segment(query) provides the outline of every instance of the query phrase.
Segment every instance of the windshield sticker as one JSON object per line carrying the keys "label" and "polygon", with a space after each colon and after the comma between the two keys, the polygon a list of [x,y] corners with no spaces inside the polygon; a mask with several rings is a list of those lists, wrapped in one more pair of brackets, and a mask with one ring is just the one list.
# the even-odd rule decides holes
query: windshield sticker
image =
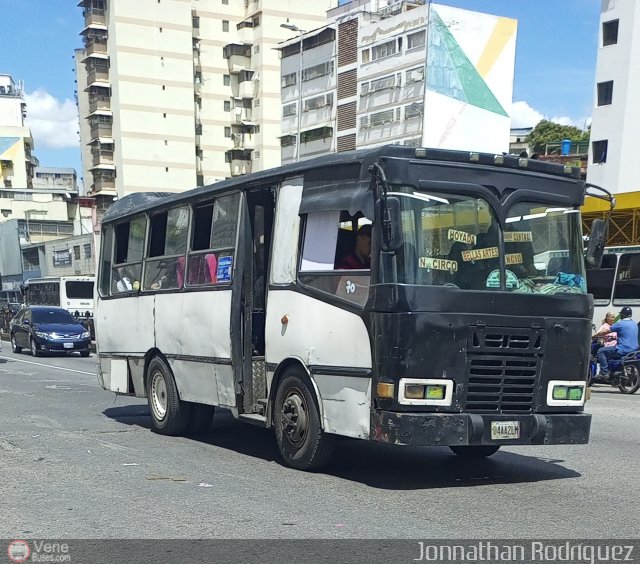
{"label": "windshield sticker", "polygon": [[521,253],[515,253],[511,254],[506,254],[505,257],[505,261],[507,265],[511,265],[522,264],[523,262],[523,258]]}
{"label": "windshield sticker", "polygon": [[[486,288],[493,288],[497,289],[500,288],[500,279],[501,279],[499,270],[494,270],[488,275],[486,282]],[[520,281],[516,275],[510,270],[506,270],[506,289],[518,289],[520,286]]]}
{"label": "windshield sticker", "polygon": [[219,258],[217,265],[217,282],[227,282],[231,281],[231,276],[233,261],[233,256],[225,256]]}
{"label": "windshield sticker", "polygon": [[478,249],[463,251],[461,252],[463,261],[468,262],[478,260],[485,260],[489,259],[498,258],[499,252],[497,247],[492,247],[490,248]]}
{"label": "windshield sticker", "polygon": [[462,231],[452,229],[448,229],[448,239],[454,242],[460,242],[475,245],[477,241],[476,235]]}
{"label": "windshield sticker", "polygon": [[504,242],[532,242],[533,240],[532,232],[524,232],[508,231],[504,233]]}
{"label": "windshield sticker", "polygon": [[418,264],[419,268],[429,269],[434,270],[440,270],[452,272],[457,272],[458,268],[458,264],[457,261],[442,259],[423,257],[418,258]]}

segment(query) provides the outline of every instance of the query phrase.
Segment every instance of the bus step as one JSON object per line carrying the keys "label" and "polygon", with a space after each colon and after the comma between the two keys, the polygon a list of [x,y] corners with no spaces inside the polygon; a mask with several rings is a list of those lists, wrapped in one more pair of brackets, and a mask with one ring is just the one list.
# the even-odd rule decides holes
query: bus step
{"label": "bus step", "polygon": [[238,417],[240,421],[244,421],[248,423],[262,427],[267,427],[267,421],[265,416],[260,414],[246,414],[242,413]]}

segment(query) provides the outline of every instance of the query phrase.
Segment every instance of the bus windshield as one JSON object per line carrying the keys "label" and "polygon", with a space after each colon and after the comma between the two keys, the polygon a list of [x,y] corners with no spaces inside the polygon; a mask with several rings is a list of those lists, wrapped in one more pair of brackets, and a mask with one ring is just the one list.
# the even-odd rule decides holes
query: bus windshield
{"label": "bus windshield", "polygon": [[68,299],[93,299],[94,282],[90,281],[67,281],[65,284],[66,293]]}
{"label": "bus windshield", "polygon": [[[549,207],[538,203],[518,203],[511,208],[501,237],[500,223],[488,202],[482,197],[400,191],[389,192],[400,200],[403,238],[403,247],[395,254],[395,269],[383,264],[381,278],[385,283],[394,281],[411,284],[448,286],[473,290],[499,290],[504,287],[507,291],[548,294],[565,293],[586,293],[586,287],[582,250],[582,235],[579,210]],[[504,286],[500,264],[503,255],[506,267]]]}

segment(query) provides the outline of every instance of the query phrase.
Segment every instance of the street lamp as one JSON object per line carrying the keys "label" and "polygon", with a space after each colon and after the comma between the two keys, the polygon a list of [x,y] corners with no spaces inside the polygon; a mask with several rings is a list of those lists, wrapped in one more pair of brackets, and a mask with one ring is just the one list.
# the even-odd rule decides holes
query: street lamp
{"label": "street lamp", "polygon": [[302,83],[303,61],[303,36],[306,32],[294,24],[289,23],[288,18],[286,23],[282,23],[279,27],[298,33],[300,41],[299,74],[298,72],[299,79],[298,88],[299,93],[298,100],[297,122],[296,145],[296,162],[299,162],[300,158],[301,115],[302,111]]}

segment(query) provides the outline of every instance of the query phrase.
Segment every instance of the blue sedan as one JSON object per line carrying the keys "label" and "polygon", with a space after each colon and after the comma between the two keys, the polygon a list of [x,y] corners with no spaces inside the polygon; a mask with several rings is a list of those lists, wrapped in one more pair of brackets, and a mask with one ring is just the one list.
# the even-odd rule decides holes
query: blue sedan
{"label": "blue sedan", "polygon": [[68,353],[75,351],[80,352],[81,356],[85,357],[89,356],[91,348],[90,332],[83,326],[66,310],[60,307],[44,306],[30,306],[22,309],[11,322],[10,333],[13,353],[20,353],[24,349],[28,348],[35,357],[51,352]]}

